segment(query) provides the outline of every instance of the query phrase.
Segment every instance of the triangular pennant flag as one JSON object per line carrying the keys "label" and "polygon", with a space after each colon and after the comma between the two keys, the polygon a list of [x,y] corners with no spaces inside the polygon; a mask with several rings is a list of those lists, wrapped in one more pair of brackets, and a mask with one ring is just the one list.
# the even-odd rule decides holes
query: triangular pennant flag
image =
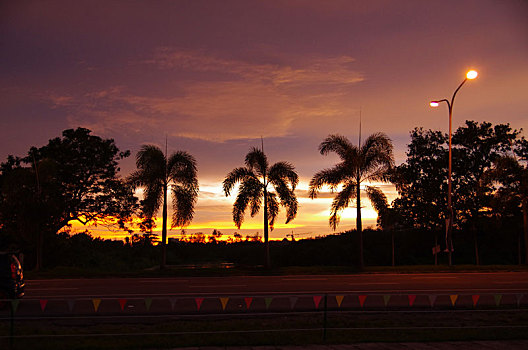
{"label": "triangular pennant flag", "polygon": [[269,309],[269,305],[270,306],[273,299],[274,298],[269,297],[264,299],[266,300],[265,301],[266,309]]}
{"label": "triangular pennant flag", "polygon": [[434,305],[436,301],[437,297],[436,295],[429,295],[428,298],[429,298],[430,306],[433,307],[434,307]]}
{"label": "triangular pennant flag", "polygon": [[413,306],[414,303],[416,298],[416,295],[408,295],[409,305],[412,306]]}
{"label": "triangular pennant flag", "polygon": [[15,312],[17,311],[20,301],[19,299],[14,299],[12,300],[11,301],[11,309],[13,313],[17,313]]}
{"label": "triangular pennant flag", "polygon": [[450,299],[453,307],[454,305],[455,307],[456,302],[458,298],[458,295],[450,295]]}
{"label": "triangular pennant flag", "polygon": [[499,306],[501,302],[502,296],[503,295],[498,294],[496,295],[494,295],[494,299],[495,299],[496,306]]}
{"label": "triangular pennant flag", "polygon": [[75,300],[68,300],[67,302],[69,311],[72,312],[75,305]]}
{"label": "triangular pennant flag", "polygon": [[315,305],[315,308],[318,309],[320,302],[322,298],[322,296],[313,296],[313,300]]}
{"label": "triangular pennant flag", "polygon": [[363,307],[364,304],[367,297],[367,295],[360,295],[358,296],[359,302],[361,307]]}
{"label": "triangular pennant flag", "polygon": [[97,312],[101,302],[101,299],[93,299],[92,301],[94,308],[95,312]]}
{"label": "triangular pennant flag", "polygon": [[245,297],[247,298],[244,298],[244,300],[248,310],[250,309],[250,306],[252,302],[253,298],[249,297]]}
{"label": "triangular pennant flag", "polygon": [[523,297],[523,294],[517,294],[516,296],[517,306],[519,307],[521,305],[521,301]]}
{"label": "triangular pennant flag", "polygon": [[472,295],[473,307],[477,307],[476,306],[479,300],[480,296],[481,295]]}
{"label": "triangular pennant flag", "polygon": [[196,306],[197,304],[197,309],[200,310],[202,303],[204,299],[205,298],[195,298]]}
{"label": "triangular pennant flag", "polygon": [[48,302],[48,300],[42,299],[40,301],[41,310],[44,311]]}
{"label": "triangular pennant flag", "polygon": [[291,309],[293,309],[296,303],[297,303],[298,297],[291,297],[289,298],[290,302]]}
{"label": "triangular pennant flag", "polygon": [[383,295],[383,297],[384,305],[387,306],[390,300],[391,296],[392,295]]}
{"label": "triangular pennant flag", "polygon": [[224,298],[220,298],[220,299],[222,306],[222,310],[225,310],[226,308],[227,302],[228,304],[229,298],[227,297],[222,297]]}
{"label": "triangular pennant flag", "polygon": [[338,295],[336,296],[336,300],[339,308],[340,307],[341,307],[342,302],[344,298],[344,296],[342,295]]}
{"label": "triangular pennant flag", "polygon": [[174,310],[176,302],[177,302],[177,298],[169,298],[169,301],[171,305],[171,310]]}
{"label": "triangular pennant flag", "polygon": [[127,302],[127,300],[125,299],[119,299],[119,302],[121,310],[123,311],[125,306]]}
{"label": "triangular pennant flag", "polygon": [[152,298],[145,298],[145,304],[147,311],[149,311],[152,304]]}

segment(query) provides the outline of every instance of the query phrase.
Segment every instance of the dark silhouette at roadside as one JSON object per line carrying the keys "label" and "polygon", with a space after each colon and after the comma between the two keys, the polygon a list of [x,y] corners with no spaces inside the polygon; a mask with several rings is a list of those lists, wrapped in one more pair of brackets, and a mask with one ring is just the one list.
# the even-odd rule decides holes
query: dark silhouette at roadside
{"label": "dark silhouette at roadside", "polygon": [[54,236],[62,229],[71,225],[74,220],[84,225],[112,225],[124,230],[136,209],[136,200],[131,189],[118,175],[118,161],[130,156],[128,151],[120,152],[112,139],[105,139],[92,135],[90,130],[82,128],[65,130],[61,138],[51,139],[47,145],[40,148],[32,147],[25,158],[17,158],[9,156],[7,162],[0,165],[0,218],[2,235],[12,235],[21,247],[30,247],[36,251],[35,268],[40,269],[43,265],[42,249],[44,242]]}
{"label": "dark silhouette at roadside", "polygon": [[[223,182],[223,189],[226,196],[230,195],[231,191],[237,183],[240,183],[237,197],[233,206],[233,220],[239,230],[244,220],[244,213],[249,205],[252,218],[263,208],[265,259],[266,269],[271,267],[269,243],[268,225],[273,230],[275,220],[279,212],[279,205],[286,207],[286,224],[294,219],[297,213],[298,203],[294,192],[298,182],[298,176],[294,169],[293,165],[287,162],[277,162],[270,167],[268,160],[263,151],[253,147],[245,159],[246,167],[235,168],[228,174]],[[271,186],[276,192],[269,191]]]}
{"label": "dark silhouette at roadside", "polygon": [[[519,137],[519,131],[511,129],[508,124],[493,125],[487,122],[479,123],[467,120],[465,125],[458,128],[453,137],[453,205],[455,234],[470,235],[472,239],[475,261],[478,266],[481,262],[479,248],[480,231],[494,221],[498,212],[493,207],[494,198],[500,193],[485,177],[486,172],[490,170],[495,160],[512,152],[515,139]],[[411,142],[408,146],[407,161],[396,168],[392,179],[400,195],[392,204],[399,215],[403,227],[413,227],[441,231],[445,224],[447,209],[446,197],[447,187],[447,135],[437,131],[416,128],[411,133]]]}
{"label": "dark silhouette at roadside", "polygon": [[[405,163],[391,169],[392,145],[385,135],[381,141],[366,140],[363,150],[352,145],[343,137],[331,136],[321,144],[321,153],[337,152],[343,161],[334,167],[317,173],[310,184],[313,197],[324,183],[340,193],[335,196],[330,223],[337,226],[340,211],[357,197],[357,175],[362,165],[366,171],[359,180],[386,180],[389,175],[400,196],[389,205],[386,196],[378,189],[367,188],[367,194],[378,214],[378,229],[364,229],[358,219],[357,230],[310,239],[270,241],[267,228],[273,225],[281,204],[286,208],[287,223],[297,215],[297,199],[294,192],[299,178],[291,164],[282,161],[270,166],[262,150],[252,149],[246,157],[246,167],[236,168],[224,179],[224,193],[228,196],[236,184],[240,184],[233,208],[233,219],[239,228],[243,222],[245,210],[249,208],[253,217],[264,207],[264,243],[259,232],[254,235],[236,233],[232,236],[213,229],[213,233],[193,232],[163,244],[158,244],[155,229],[155,212],[166,200],[168,188],[173,189],[175,210],[172,227],[183,226],[192,220],[198,188],[195,159],[183,151],[167,157],[156,146],[145,146],[138,155],[138,169],[130,178],[145,191],[141,211],[130,182],[118,177],[118,162],[128,156],[130,152],[120,152],[112,140],[92,135],[88,129],[65,130],[62,136],[39,148],[33,147],[25,158],[10,156],[0,166],[0,250],[19,251],[24,254],[25,270],[47,268],[94,270],[97,274],[152,270],[162,257],[162,264],[242,266],[254,269],[262,264],[262,250],[266,251],[265,265],[275,267],[319,265],[340,266],[351,271],[364,265],[403,265],[445,263],[447,257],[442,252],[433,256],[431,249],[437,252],[436,241],[445,233],[447,172],[447,135],[437,131],[418,129],[412,130]],[[453,136],[453,207],[455,216],[453,236],[457,264],[511,264],[525,262],[528,253],[528,141],[508,125],[467,121]],[[126,242],[93,238],[89,232],[73,234],[70,226],[75,221],[118,229],[128,235]],[[381,148],[385,155],[374,161]]]}
{"label": "dark silhouette at roadside", "polygon": [[153,145],[143,145],[136,157],[136,165],[138,169],[128,177],[134,187],[142,187],[144,192],[141,208],[145,219],[152,225],[152,219],[162,205],[162,231],[161,246],[162,250],[160,268],[165,268],[166,264],[167,224],[167,200],[169,188],[172,192],[173,206],[173,213],[171,227],[184,227],[190,223],[194,215],[194,208],[197,199],[199,186],[198,185],[196,160],[188,152],[180,151],[173,153],[169,156],[165,155],[161,149]]}
{"label": "dark silhouette at roadside", "polygon": [[[350,202],[355,199],[357,211],[356,225],[359,236],[359,266],[364,267],[363,240],[361,213],[361,185],[369,182],[388,182],[389,174],[394,164],[392,141],[384,133],[376,133],[371,135],[359,146],[353,145],[346,137],[339,135],[330,135],[319,145],[319,150],[322,155],[326,155],[332,152],[337,154],[342,161],[332,168],[322,170],[314,175],[310,182],[310,197],[315,199],[322,186],[327,185],[333,191],[337,190],[339,185],[343,185],[342,189],[336,194],[331,206],[330,225],[335,231],[340,220],[340,213],[349,206]],[[380,204],[377,209],[381,207],[384,195],[377,186],[366,185],[366,193],[370,201],[376,204]]]}

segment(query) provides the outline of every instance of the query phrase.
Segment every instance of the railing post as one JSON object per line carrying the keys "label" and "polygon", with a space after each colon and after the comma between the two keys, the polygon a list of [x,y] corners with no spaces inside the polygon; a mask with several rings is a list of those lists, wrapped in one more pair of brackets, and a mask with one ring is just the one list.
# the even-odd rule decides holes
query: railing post
{"label": "railing post", "polygon": [[10,350],[13,349],[14,343],[14,307],[13,300],[8,300],[9,304],[10,314],[10,329],[9,344],[9,348]]}
{"label": "railing post", "polygon": [[325,294],[324,297],[324,308],[323,313],[324,311],[323,320],[323,342],[326,343],[327,335],[327,294]]}

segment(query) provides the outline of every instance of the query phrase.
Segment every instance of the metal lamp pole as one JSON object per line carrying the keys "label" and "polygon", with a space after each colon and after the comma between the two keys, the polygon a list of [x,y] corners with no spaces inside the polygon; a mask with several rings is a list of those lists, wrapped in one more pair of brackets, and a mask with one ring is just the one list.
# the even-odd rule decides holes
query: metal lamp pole
{"label": "metal lamp pole", "polygon": [[466,74],[466,77],[454,92],[450,101],[447,99],[435,100],[430,102],[430,107],[439,107],[440,102],[444,102],[448,105],[449,115],[449,145],[448,168],[448,193],[447,197],[448,215],[446,231],[446,250],[448,253],[448,262],[449,266],[452,266],[452,257],[453,249],[452,234],[454,215],[452,205],[452,114],[455,97],[457,93],[467,80],[475,79],[478,75],[477,71],[471,70]]}

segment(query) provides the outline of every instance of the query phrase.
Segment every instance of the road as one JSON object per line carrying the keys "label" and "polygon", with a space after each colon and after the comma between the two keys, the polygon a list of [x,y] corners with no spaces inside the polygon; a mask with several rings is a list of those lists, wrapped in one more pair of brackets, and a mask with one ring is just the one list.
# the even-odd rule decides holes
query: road
{"label": "road", "polygon": [[498,272],[494,273],[438,273],[416,274],[368,274],[346,275],[323,275],[257,276],[160,278],[122,278],[30,280],[26,281],[26,298],[36,299],[71,298],[108,298],[117,297],[121,298],[144,297],[182,296],[257,295],[302,294],[355,294],[359,293],[370,294],[380,293],[387,294],[409,293],[418,294],[443,294],[456,293],[460,294],[491,293],[528,293],[528,272]]}

